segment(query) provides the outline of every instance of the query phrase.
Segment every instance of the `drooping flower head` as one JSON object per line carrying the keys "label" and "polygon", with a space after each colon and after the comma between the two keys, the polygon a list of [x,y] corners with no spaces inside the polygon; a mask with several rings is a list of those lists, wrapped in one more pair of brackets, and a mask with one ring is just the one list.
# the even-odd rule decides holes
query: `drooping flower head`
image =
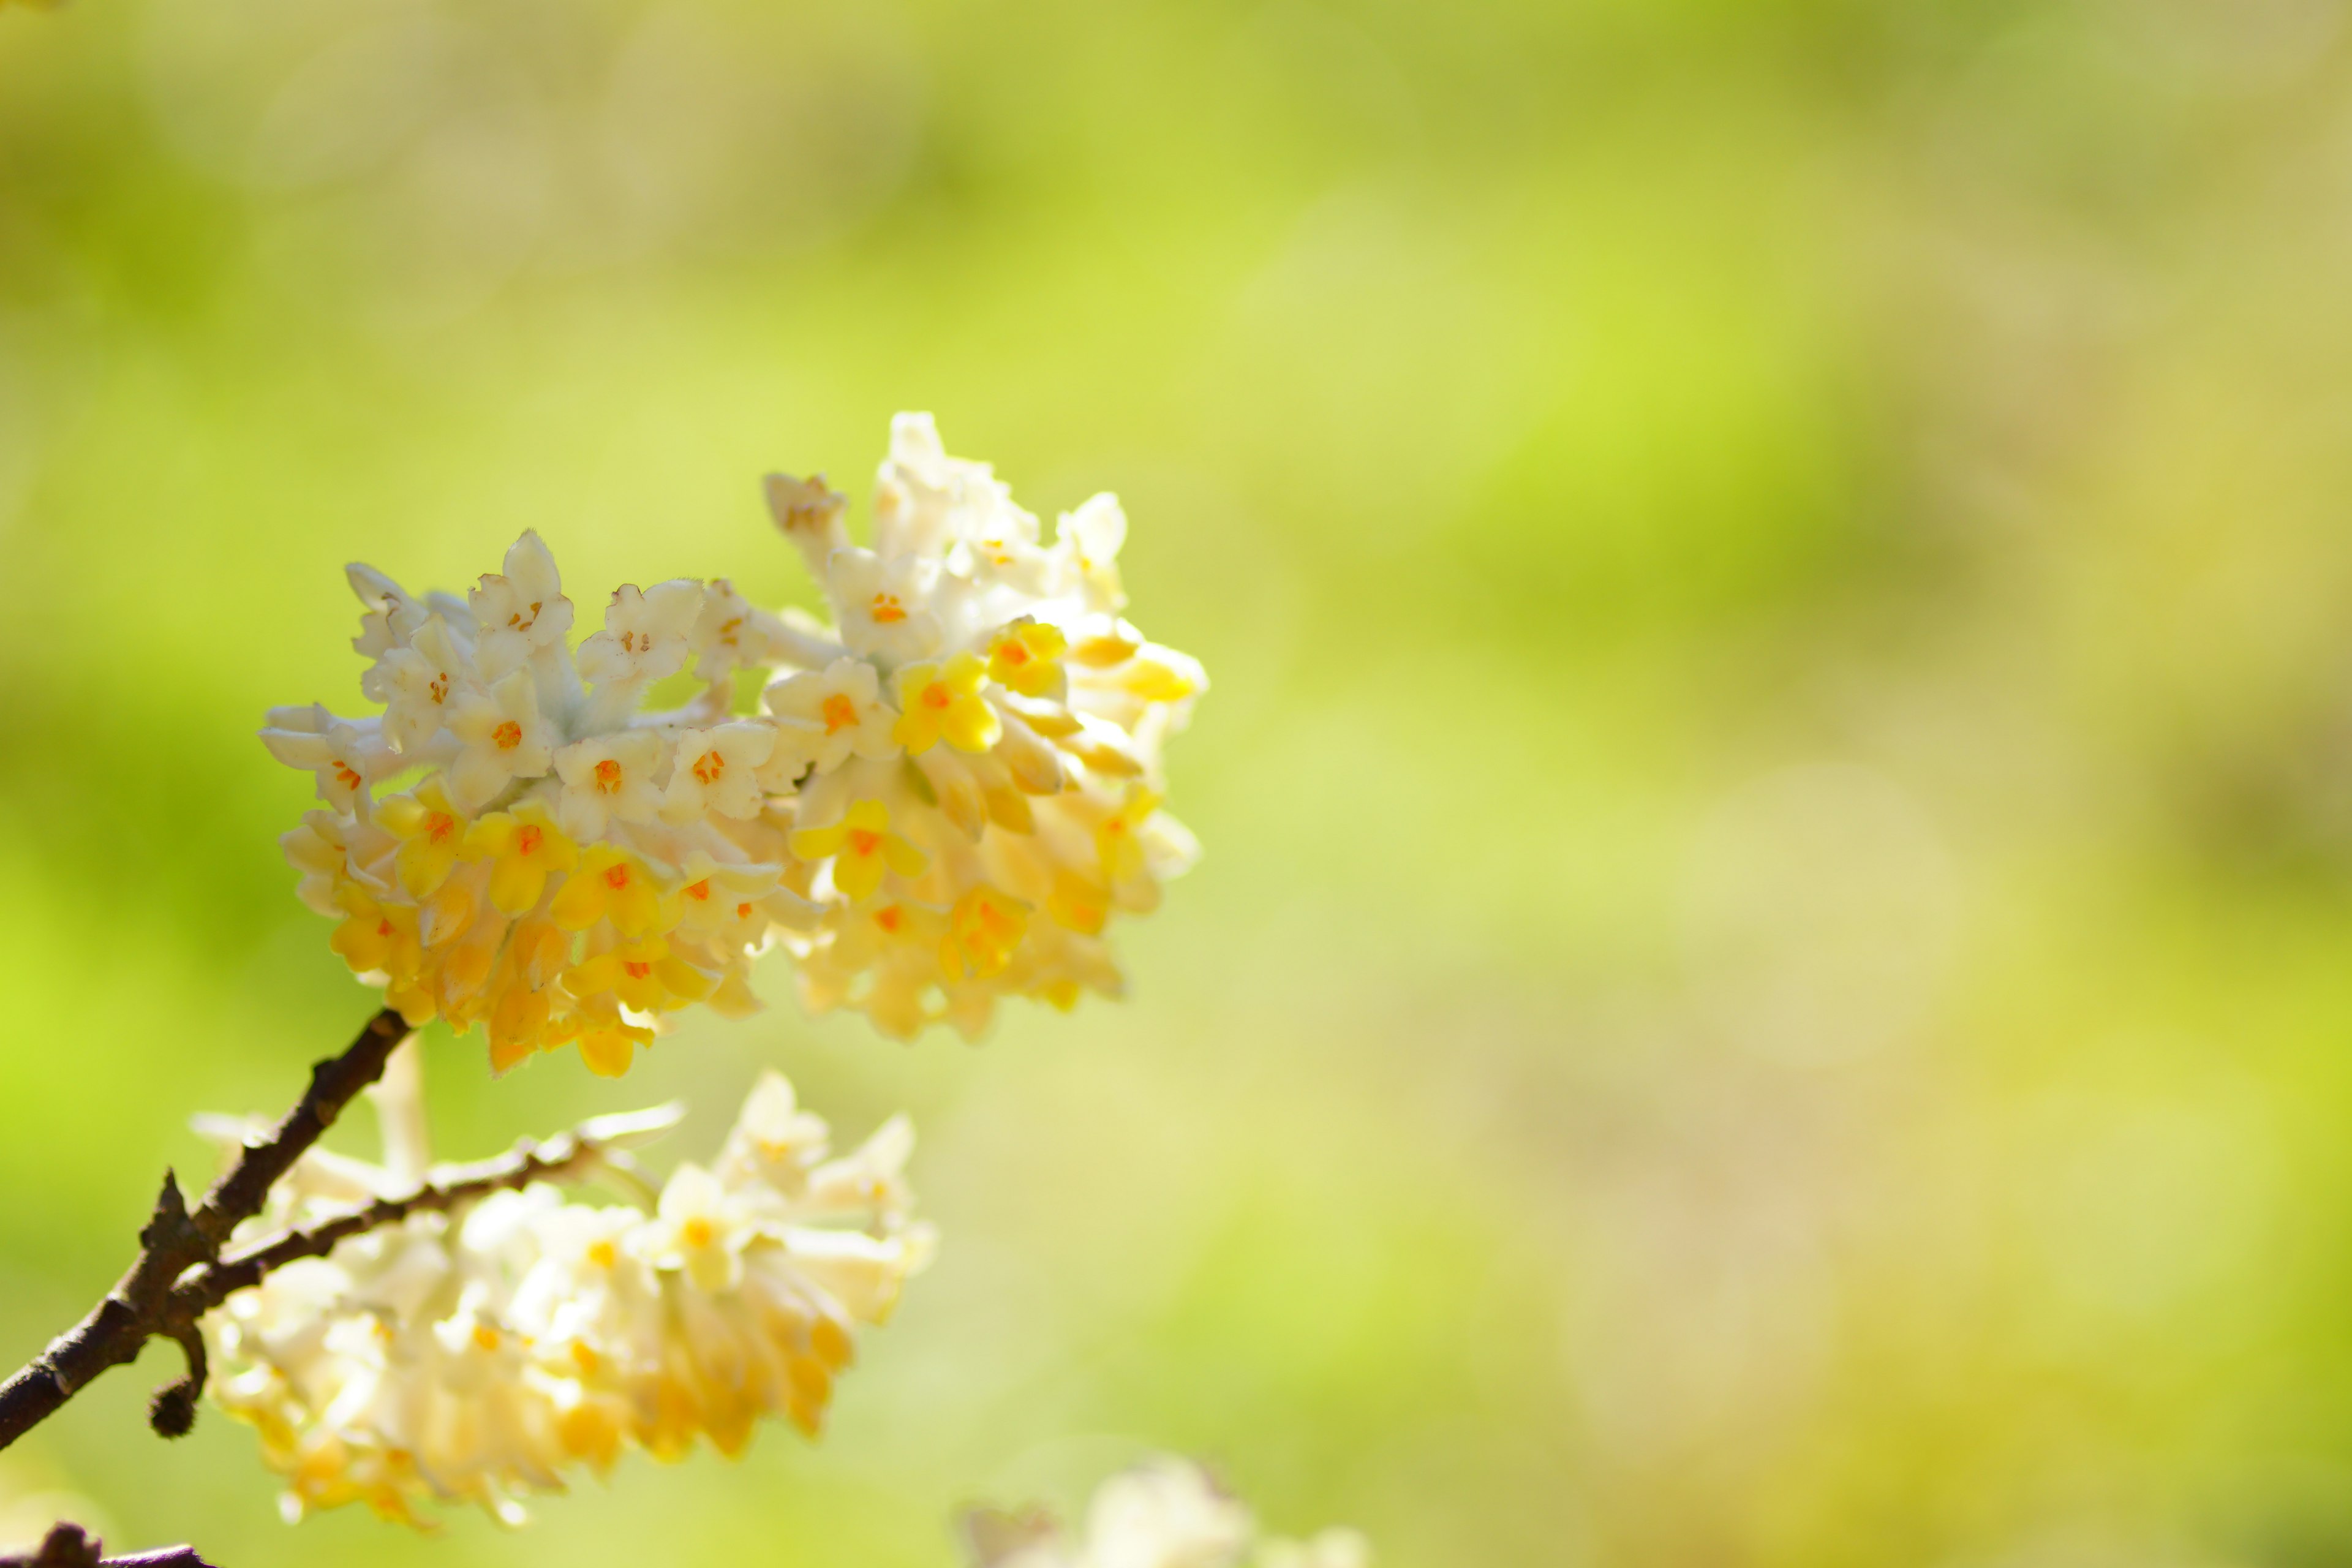
{"label": "drooping flower head", "polygon": [[[423,1523],[427,1502],[470,1502],[520,1523],[524,1496],[563,1488],[567,1472],[606,1469],[631,1450],[679,1459],[703,1439],[728,1455],[740,1452],[761,1418],[779,1415],[813,1438],[859,1328],[886,1321],[906,1279],[929,1258],[931,1231],[913,1221],[902,1168],[913,1143],[907,1122],[894,1119],[854,1152],[832,1158],[824,1122],[797,1108],[786,1081],[771,1072],[753,1091],[715,1167],[679,1165],[652,1207],[571,1204],[551,1184],[494,1194],[459,1215],[426,1211],[274,1272],[208,1314],[202,1324],[215,1364],[211,1397],[260,1431],[263,1459],[284,1479],[287,1516],[362,1501],[385,1517]],[[415,1188],[409,1173],[314,1150],[278,1189],[256,1232],[318,1221]],[[660,1115],[613,1120],[663,1126]]]}
{"label": "drooping flower head", "polygon": [[1104,1481],[1089,1503],[1083,1531],[1066,1531],[1040,1510],[1014,1515],[978,1510],[965,1519],[965,1537],[974,1568],[1370,1568],[1370,1553],[1362,1537],[1351,1530],[1329,1529],[1304,1543],[1263,1537],[1249,1509],[1220,1489],[1200,1466],[1161,1456]]}
{"label": "drooping flower head", "polygon": [[[770,479],[771,510],[827,589],[832,625],[758,609],[724,579],[625,585],[612,595],[598,630],[575,641],[574,609],[546,545],[528,532],[467,596],[411,595],[372,567],[349,573],[366,610],[354,647],[371,662],[360,683],[381,714],[345,720],[319,706],[273,710],[262,738],[279,761],[314,773],[323,805],[282,840],[306,903],[338,921],[332,945],[411,1021],[485,1026],[496,1069],[568,1043],[598,1072],[620,1074],[671,1014],[699,1001],[732,1016],[754,1009],[748,961],[776,944],[792,953],[808,1007],[852,1007],[902,1039],[942,1020],[974,1037],[1003,995],[1033,995],[1062,1007],[1122,985],[1103,934],[1115,912],[1147,913],[1198,851],[1163,808],[1162,749],[1207,683],[1195,660],[1146,640],[1126,620],[1116,560],[1127,525],[1108,495],[1063,517],[1051,543],[985,466],[947,458],[928,416],[900,416],[876,489],[872,549],[848,543],[843,500],[819,479]],[[651,688],[683,679],[695,689],[676,707],[649,707]]]}

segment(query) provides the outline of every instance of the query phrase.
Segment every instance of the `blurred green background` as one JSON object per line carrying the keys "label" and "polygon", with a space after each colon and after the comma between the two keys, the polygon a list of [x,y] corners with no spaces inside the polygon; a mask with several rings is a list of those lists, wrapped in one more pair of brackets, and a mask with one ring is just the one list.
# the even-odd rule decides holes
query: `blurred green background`
{"label": "blurred green background", "polygon": [[83,1491],[124,1548],[192,1538],[220,1563],[949,1563],[948,1514],[969,1500],[1070,1499],[1146,1445],[1204,1455],[1279,1528],[1357,1523],[1392,1568],[2248,1568],[2352,1562],[2352,14],[2335,0],[1598,0],[962,5],[953,0],[79,0],[0,18],[0,1359],[15,1365],[112,1280],[165,1161],[205,1169],[190,1111],[276,1110],[367,1012],[274,846],[309,790],[251,739],[269,703],[358,704],[345,560],[460,588],[537,526],[590,611],[614,582],[725,574],[771,603],[812,597],[759,504],[761,471],[823,468],[864,502],[893,410],[921,407],[1045,514],[1109,487],[1128,502],[1137,621],[1206,661],[1218,685],[1173,754],[1174,805],[1209,849],[1159,916],[1125,932],[1132,1000],[901,1048],[789,1001],[746,1026],[700,1016],[617,1086],[552,1058],[493,1085],[474,1042],[434,1049],[442,1151],[470,1157],[591,1111],[691,1096],[683,1154],[707,1148],[761,1065],[782,1066],[848,1136],[907,1106],[924,1134],[914,1173],[947,1246],[845,1386],[822,1447],[771,1430],[743,1463],[633,1464],[510,1535],[462,1515],[433,1541],[347,1512],[285,1530],[247,1431],[216,1416],[167,1447],[137,1421],[165,1354],[108,1379],[0,1465],[0,1487]]}

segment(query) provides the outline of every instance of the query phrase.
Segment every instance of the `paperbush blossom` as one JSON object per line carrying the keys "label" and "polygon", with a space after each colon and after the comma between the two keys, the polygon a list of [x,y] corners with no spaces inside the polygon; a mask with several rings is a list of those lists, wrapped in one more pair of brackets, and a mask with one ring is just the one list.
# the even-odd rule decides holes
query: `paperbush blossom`
{"label": "paperbush blossom", "polygon": [[[425,1502],[476,1502],[509,1524],[522,1520],[521,1497],[563,1488],[568,1473],[606,1469],[631,1449],[674,1461],[703,1439],[730,1456],[743,1449],[761,1416],[780,1415],[813,1437],[861,1325],[881,1323],[933,1247],[929,1227],[909,1221],[911,1196],[900,1173],[913,1137],[904,1119],[891,1121],[852,1154],[829,1159],[825,1122],[798,1109],[787,1082],[771,1072],[754,1089],[714,1168],[679,1165],[652,1206],[583,1206],[545,1184],[487,1196],[462,1215],[428,1212],[341,1243],[329,1257],[290,1264],[226,1301],[202,1323],[214,1362],[213,1399],[259,1430],[265,1461],[284,1478],[286,1515],[362,1501],[385,1517],[420,1523]],[[415,1188],[414,1173],[313,1151],[278,1187],[257,1231],[310,1222]],[[589,1124],[607,1140],[657,1131],[675,1121],[675,1111]],[[245,1128],[215,1126],[232,1142]]]}
{"label": "paperbush blossom", "polygon": [[[771,510],[827,590],[833,624],[758,609],[724,579],[622,586],[583,639],[551,552],[528,532],[467,596],[412,595],[371,567],[349,571],[366,612],[354,647],[370,662],[360,684],[381,714],[346,719],[318,706],[274,710],[261,736],[279,761],[315,773],[323,805],[282,840],[307,904],[338,921],[332,945],[411,1022],[485,1026],[494,1069],[571,1044],[595,1071],[617,1076],[674,1012],[700,1001],[731,1016],[753,1010],[748,960],[779,943],[797,960],[801,997],[815,1012],[849,1006],[901,1039],[941,1020],[974,1037],[1003,996],[1033,995],[1062,1007],[1122,985],[1103,934],[1115,912],[1147,913],[1197,852],[1192,837],[1163,809],[1162,748],[1207,682],[1194,659],[1147,641],[1126,619],[1116,561],[1127,527],[1115,500],[1100,495],[1061,519],[1051,543],[985,466],[948,458],[928,416],[900,416],[876,489],[871,550],[847,542],[843,500],[817,479],[771,479]],[[699,683],[678,706],[648,706],[656,682]]]}
{"label": "paperbush blossom", "polygon": [[1262,1537],[1248,1509],[1221,1491],[1199,1467],[1181,1459],[1160,1457],[1105,1481],[1090,1502],[1083,1531],[1073,1535],[1039,1510],[1018,1516],[979,1511],[967,1518],[966,1537],[975,1568],[1369,1568],[1371,1559],[1364,1540],[1353,1531],[1328,1530],[1305,1543]]}

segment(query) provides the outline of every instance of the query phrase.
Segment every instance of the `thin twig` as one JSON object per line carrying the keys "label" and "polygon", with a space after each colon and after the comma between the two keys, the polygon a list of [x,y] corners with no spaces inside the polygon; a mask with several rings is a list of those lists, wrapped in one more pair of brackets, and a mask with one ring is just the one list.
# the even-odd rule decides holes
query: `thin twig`
{"label": "thin twig", "polygon": [[[190,1269],[214,1262],[236,1226],[260,1212],[271,1188],[320,1138],[357,1094],[381,1076],[393,1051],[411,1031],[397,1012],[386,1007],[370,1019],[353,1044],[339,1056],[316,1064],[309,1089],[272,1134],[243,1150],[234,1168],[216,1183],[192,1214],[171,1172],[166,1173],[137,1258],[102,1302],[0,1387],[0,1448],[5,1448],[107,1370],[135,1360],[147,1340],[160,1333],[173,1333],[187,1321],[174,1311],[175,1286]],[[155,1414],[159,1428],[169,1436],[182,1411],[193,1421],[194,1396],[175,1392],[201,1384],[202,1365],[192,1359],[189,1375],[158,1394]]]}
{"label": "thin twig", "polygon": [[292,1229],[191,1274],[172,1292],[170,1318],[191,1322],[236,1291],[260,1283],[270,1272],[299,1259],[327,1256],[343,1240],[401,1222],[417,1212],[448,1211],[499,1191],[521,1188],[540,1180],[562,1180],[609,1157],[603,1142],[583,1131],[563,1132],[542,1144],[524,1139],[509,1155],[464,1166],[442,1167],[440,1179],[404,1197],[379,1200],[364,1207],[308,1227]]}

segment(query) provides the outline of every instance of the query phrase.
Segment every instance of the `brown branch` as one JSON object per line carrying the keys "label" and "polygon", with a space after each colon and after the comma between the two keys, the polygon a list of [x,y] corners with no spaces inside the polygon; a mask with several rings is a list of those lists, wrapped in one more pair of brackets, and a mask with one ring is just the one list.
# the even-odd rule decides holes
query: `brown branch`
{"label": "brown branch", "polygon": [[102,1543],[74,1523],[65,1522],[54,1526],[41,1546],[31,1555],[0,1555],[0,1568],[209,1568],[191,1547],[183,1546],[119,1557],[101,1557]]}
{"label": "brown branch", "polygon": [[325,1257],[343,1240],[402,1222],[415,1213],[448,1211],[501,1190],[519,1189],[540,1180],[562,1180],[609,1157],[605,1143],[583,1130],[562,1133],[542,1144],[523,1139],[509,1155],[469,1165],[442,1168],[440,1179],[403,1198],[384,1199],[310,1227],[292,1229],[190,1274],[171,1294],[170,1320],[189,1324],[235,1292],[257,1285],[274,1270],[303,1258]]}
{"label": "brown branch", "polygon": [[[268,1139],[243,1149],[236,1164],[190,1213],[172,1173],[166,1172],[152,1215],[141,1235],[142,1253],[107,1297],[81,1321],[0,1387],[0,1450],[61,1407],[73,1394],[104,1372],[134,1360],[149,1338],[170,1333],[187,1347],[189,1319],[175,1312],[175,1286],[190,1269],[212,1263],[236,1227],[260,1212],[271,1188],[320,1138],[357,1094],[381,1076],[392,1052],[411,1031],[397,1012],[386,1007],[370,1019],[353,1044],[339,1056],[316,1064],[308,1090]],[[158,1393],[155,1410],[157,1428],[172,1436],[188,1429],[203,1374],[200,1348],[190,1351],[189,1375]]]}

